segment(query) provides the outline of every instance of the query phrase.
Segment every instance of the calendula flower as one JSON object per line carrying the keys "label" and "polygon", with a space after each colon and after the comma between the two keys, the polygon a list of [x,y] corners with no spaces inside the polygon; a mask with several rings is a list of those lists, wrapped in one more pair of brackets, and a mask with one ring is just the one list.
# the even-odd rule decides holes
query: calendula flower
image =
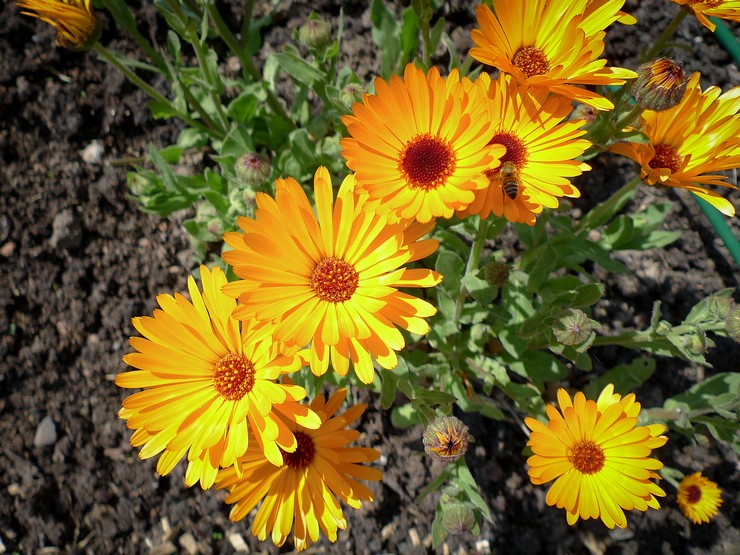
{"label": "calendula flower", "polygon": [[270,535],[277,547],[283,545],[292,530],[295,549],[302,551],[318,540],[320,529],[331,542],[337,541],[337,531],[348,527],[339,500],[354,508],[360,508],[362,500],[373,501],[372,491],[356,480],[379,481],[383,475],[380,471],[360,464],[378,459],[379,451],[369,448],[347,446],[361,435],[358,430],[344,429],[358,418],[365,410],[365,405],[355,405],[342,414],[334,416],[345,398],[346,389],[339,389],[326,402],[323,396],[316,397],[309,407],[321,417],[321,425],[317,430],[307,429],[286,419],[286,425],[290,426],[298,441],[298,447],[294,453],[286,453],[284,466],[276,467],[265,460],[260,450],[251,446],[234,466],[220,471],[216,483],[217,488],[230,490],[225,502],[235,504],[230,513],[230,520],[239,521],[261,502],[259,509],[252,521],[251,533],[263,541]]}
{"label": "calendula flower", "polygon": [[721,491],[716,483],[703,476],[701,472],[697,472],[683,478],[679,485],[677,497],[677,502],[685,517],[689,519],[696,524],[707,523],[717,514],[722,503]]}
{"label": "calendula flower", "polygon": [[614,105],[598,93],[584,89],[579,85],[620,85],[636,75],[632,70],[606,66],[606,59],[599,59],[604,49],[604,28],[620,17],[619,10],[625,0],[608,0],[598,3],[587,13],[588,0],[548,0],[516,1],[494,0],[495,13],[484,3],[475,8],[480,29],[472,30],[471,36],[476,46],[470,50],[470,55],[477,60],[514,76],[518,83],[526,83],[592,106],[600,110],[612,110]]}
{"label": "calendula flower", "polygon": [[397,363],[396,352],[404,347],[405,341],[397,326],[417,334],[424,334],[430,329],[424,318],[434,315],[437,310],[427,302],[398,291],[398,287],[431,287],[442,281],[440,275],[428,269],[405,269],[403,265],[431,254],[438,247],[435,239],[418,240],[435,225],[401,222],[389,223],[386,217],[364,210],[368,195],[356,195],[354,175],[344,178],[334,204],[330,175],[323,166],[315,173],[314,184],[317,219],[302,187],[292,178],[276,180],[275,200],[263,193],[257,194],[255,219],[241,217],[237,222],[242,231],[224,234],[224,239],[234,249],[222,255],[240,279],[227,285],[223,290],[243,303],[233,313],[236,318],[276,322],[275,340],[301,348],[311,343],[306,356],[315,375],[323,375],[331,363],[336,372],[345,376],[351,362],[358,377],[366,384],[374,379],[373,358],[385,369],[393,369]]}
{"label": "calendula flower", "polygon": [[365,94],[362,103],[355,103],[352,108],[353,114],[341,117],[351,137],[341,139],[342,153],[349,168],[356,172],[356,185],[359,191],[368,195],[367,209],[385,213],[392,212],[399,219],[416,219],[421,222],[427,222],[436,217],[449,217],[472,202],[475,190],[487,187],[487,180],[483,174],[497,159],[502,151],[488,147],[490,123],[486,117],[486,107],[479,89],[466,79],[461,80],[455,70],[445,80],[434,67],[426,74],[409,63],[405,69],[403,79],[393,75],[388,83],[378,77],[375,81],[376,95]]}
{"label": "calendula flower", "polygon": [[581,391],[576,394],[573,400],[563,388],[558,391],[559,412],[554,406],[546,406],[549,423],[545,425],[530,417],[525,418],[525,423],[532,431],[528,444],[535,454],[528,459],[530,480],[535,484],[543,484],[555,479],[546,497],[547,504],[566,509],[567,522],[572,526],[580,519],[600,518],[610,529],[616,527],[625,528],[627,523],[623,510],[660,508],[656,496],[664,496],[665,492],[651,480],[659,477],[654,471],[664,466],[657,459],[649,458],[652,450],[662,446],[668,438],[659,434],[666,430],[664,425],[637,426],[640,405],[632,394],[623,398],[613,392],[613,386],[609,384],[602,392],[597,401],[587,400]]}
{"label": "calendula flower", "polygon": [[690,12],[694,14],[699,22],[713,32],[717,26],[708,17],[713,17],[735,21],[740,21],[740,0],[671,0],[676,3],[685,6]]}
{"label": "calendula flower", "polygon": [[682,101],[671,109],[659,112],[645,110],[642,115],[641,130],[649,139],[649,143],[618,143],[611,145],[610,150],[628,157],[639,164],[641,178],[648,185],[659,185],[686,189],[698,195],[726,215],[731,216],[735,214],[735,209],[729,200],[706,188],[707,184],[738,189],[725,181],[726,176],[708,172],[715,172],[740,167],[740,87],[735,87],[723,94],[718,87],[710,87],[703,93],[699,83],[700,75],[697,71],[689,80]]}
{"label": "calendula flower", "polygon": [[506,147],[499,165],[491,167],[485,174],[489,182],[488,187],[475,193],[475,200],[464,210],[457,213],[460,218],[473,213],[485,218],[492,214],[505,217],[509,221],[534,225],[537,215],[545,208],[559,207],[559,196],[580,197],[580,192],[569,180],[591,167],[575,159],[592,144],[588,140],[580,138],[587,132],[581,128],[585,121],[579,120],[564,121],[572,110],[570,99],[550,94],[545,90],[517,84],[511,76],[502,74],[492,83],[485,73],[480,79],[487,84],[489,103],[489,119],[495,123],[491,143]]}
{"label": "calendula flower", "polygon": [[90,0],[19,0],[15,3],[21,10],[22,14],[37,18],[53,26],[57,31],[56,42],[59,46],[74,50],[87,50],[100,38],[101,32],[100,21],[90,5]]}
{"label": "calendula flower", "polygon": [[[298,444],[287,422],[294,421],[305,427],[319,427],[319,416],[297,402],[305,397],[305,389],[296,385],[275,383],[276,378],[300,368],[302,361],[273,341],[270,326],[258,326],[253,322],[240,323],[231,316],[236,303],[220,291],[227,281],[223,271],[201,266],[202,294],[191,276],[188,285],[191,301],[179,294],[157,296],[159,308],[151,317],[133,318],[134,327],[145,337],[134,337],[129,341],[136,352],[124,356],[124,362],[137,369],[119,374],[114,382],[120,387],[145,389],[126,398],[118,414],[134,432],[130,441],[133,446],[142,447],[140,457],[146,459],[163,452],[158,462],[157,473],[167,475],[187,451],[189,463],[186,473],[188,487],[199,481],[204,490],[211,486],[220,466],[232,465],[250,446],[274,464],[282,464],[284,452],[294,452]],[[256,444],[252,445],[248,440],[250,429]]]}

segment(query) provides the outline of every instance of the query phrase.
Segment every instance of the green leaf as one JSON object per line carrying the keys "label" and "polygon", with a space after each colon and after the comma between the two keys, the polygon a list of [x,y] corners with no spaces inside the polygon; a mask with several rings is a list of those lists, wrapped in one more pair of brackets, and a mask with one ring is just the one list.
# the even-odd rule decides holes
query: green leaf
{"label": "green leaf", "polygon": [[537,292],[550,276],[558,264],[558,253],[554,249],[547,247],[541,256],[537,258],[533,267],[529,273],[529,278],[527,283],[527,287],[530,291]]}
{"label": "green leaf", "polygon": [[694,386],[685,393],[673,397],[669,400],[688,405],[692,410],[709,409],[717,409],[732,410],[740,406],[740,373],[734,372],[726,372],[717,374]]}
{"label": "green leaf", "polygon": [[488,282],[471,273],[465,275],[462,281],[469,294],[483,307],[487,307],[493,300],[497,296],[498,290],[497,288],[488,284]]}
{"label": "green leaf", "polygon": [[401,39],[399,35],[399,26],[394,16],[388,9],[382,0],[372,0],[370,8],[370,15],[372,26],[372,37],[380,52],[381,66],[381,77],[387,81],[394,72],[401,53]]}
{"label": "green leaf", "polygon": [[391,371],[382,373],[382,383],[380,400],[382,409],[386,410],[392,406],[395,400],[398,389],[397,387],[398,377]]}
{"label": "green leaf", "polygon": [[579,231],[587,232],[600,226],[606,223],[620,211],[635,194],[637,187],[624,187],[618,191],[607,200],[599,204],[588,212],[585,217],[581,220],[579,227]]}
{"label": "green leaf", "polygon": [[435,270],[441,274],[444,278],[441,284],[442,288],[449,293],[452,298],[456,298],[460,288],[460,283],[465,267],[465,263],[459,255],[450,251],[446,250],[439,252],[435,266]]}
{"label": "green leaf", "polygon": [[655,361],[652,357],[640,356],[628,364],[619,365],[606,372],[596,380],[590,383],[585,389],[588,398],[596,398],[607,384],[613,384],[615,388],[615,392],[622,395],[626,395],[646,382],[654,374],[656,367]]}
{"label": "green leaf", "polygon": [[256,114],[260,102],[256,95],[252,92],[247,91],[242,93],[230,103],[227,109],[227,115],[236,122],[246,123],[251,121]]}
{"label": "green leaf", "polygon": [[417,424],[421,423],[420,414],[411,403],[398,407],[394,407],[391,411],[391,422],[394,427],[401,429],[405,429]]}
{"label": "green leaf", "polygon": [[508,366],[516,373],[524,377],[542,382],[563,380],[569,373],[568,369],[562,362],[552,355],[542,351],[527,351],[520,356],[518,360],[511,362]]}
{"label": "green leaf", "polygon": [[254,152],[254,148],[251,136],[247,127],[243,124],[238,124],[233,126],[225,138],[219,152],[219,156],[231,156],[235,159],[248,152]]}
{"label": "green leaf", "polygon": [[317,82],[326,79],[324,73],[307,62],[295,53],[287,49],[283,52],[274,54],[275,58],[281,67],[296,81],[311,87]]}
{"label": "green leaf", "polygon": [[418,51],[419,45],[419,36],[418,19],[412,7],[407,7],[402,14],[402,22],[400,35],[401,47],[401,53],[400,66],[404,67],[409,61],[413,59]]}

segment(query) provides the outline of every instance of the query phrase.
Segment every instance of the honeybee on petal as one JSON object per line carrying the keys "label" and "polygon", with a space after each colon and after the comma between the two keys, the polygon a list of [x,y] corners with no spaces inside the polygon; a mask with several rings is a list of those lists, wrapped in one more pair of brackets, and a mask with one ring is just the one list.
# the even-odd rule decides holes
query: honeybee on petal
{"label": "honeybee on petal", "polygon": [[506,161],[501,164],[501,168],[499,170],[498,175],[501,180],[503,190],[508,197],[512,200],[516,199],[520,190],[520,185],[519,172],[517,166],[512,162]]}

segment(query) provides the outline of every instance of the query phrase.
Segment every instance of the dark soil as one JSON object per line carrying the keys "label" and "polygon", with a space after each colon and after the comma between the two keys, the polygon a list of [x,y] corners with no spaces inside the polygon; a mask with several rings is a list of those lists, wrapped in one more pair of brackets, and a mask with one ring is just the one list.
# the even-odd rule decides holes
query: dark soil
{"label": "dark soil", "polygon": [[[126,169],[112,164],[118,158],[144,155],[149,141],[161,146],[175,141],[179,124],[150,119],[146,97],[90,53],[74,53],[53,47],[53,30],[39,22],[19,15],[11,2],[0,7],[0,276],[0,522],[0,553],[241,553],[240,540],[253,552],[278,552],[269,542],[261,545],[250,536],[248,522],[230,523],[223,492],[184,488],[182,465],[166,478],[156,476],[154,460],[140,461],[128,442],[130,433],[115,415],[126,393],[114,386],[112,377],[123,370],[131,317],[151,313],[158,293],[185,290],[186,277],[195,264],[179,214],[167,221],[139,212],[127,193]],[[686,472],[701,470],[724,488],[725,505],[711,525],[691,526],[675,507],[675,490],[667,483],[663,510],[629,514],[629,528],[612,532],[593,520],[568,528],[563,512],[545,505],[546,488],[530,485],[522,450],[527,440],[516,421],[496,422],[462,414],[477,439],[467,458],[493,515],[493,523],[483,523],[480,536],[449,539],[443,553],[740,553],[737,456],[723,445],[694,446],[676,434],[658,454],[663,461]],[[628,209],[635,211],[652,202],[671,200],[674,206],[665,228],[683,231],[680,239],[664,249],[619,254],[630,273],[608,277],[606,298],[596,307],[595,316],[611,329],[647,323],[654,300],[661,300],[668,319],[678,323],[696,301],[725,287],[738,287],[738,271],[725,249],[688,195],[643,188]],[[364,433],[359,443],[380,449],[383,483],[372,484],[377,499],[359,511],[345,510],[350,524],[334,546],[322,540],[315,553],[425,553],[431,550],[430,528],[436,499],[432,496],[417,505],[415,498],[441,469],[423,455],[420,429],[395,429],[375,397],[365,395],[371,407],[360,426]],[[644,406],[654,406],[716,371],[739,371],[740,348],[726,339],[709,354],[712,369],[660,358],[656,375],[637,392]],[[704,85],[737,86],[737,69],[709,32],[689,18],[682,26],[677,37],[695,48],[677,53],[689,71],[702,70]],[[644,0],[636,11],[638,26],[611,28],[608,56],[612,64],[633,67],[637,53],[675,12],[676,6],[663,0]],[[369,15],[362,2],[345,3],[347,63],[354,64],[361,76],[370,76],[377,67],[369,31]],[[574,213],[585,211],[634,175],[630,164],[612,157],[579,181],[584,197],[574,203]],[[310,7],[298,2],[283,2],[273,26],[262,37],[277,50],[305,18]],[[468,48],[473,8],[464,2],[451,2],[445,9],[462,53]],[[152,7],[136,3],[139,19],[152,35],[162,39],[166,30]],[[597,350],[597,373],[635,355],[616,349]],[[135,47],[106,21],[102,42],[119,51],[135,52]],[[309,6],[328,15],[335,11],[329,2]],[[729,195],[739,209],[740,194]],[[737,218],[729,223],[740,236]]]}

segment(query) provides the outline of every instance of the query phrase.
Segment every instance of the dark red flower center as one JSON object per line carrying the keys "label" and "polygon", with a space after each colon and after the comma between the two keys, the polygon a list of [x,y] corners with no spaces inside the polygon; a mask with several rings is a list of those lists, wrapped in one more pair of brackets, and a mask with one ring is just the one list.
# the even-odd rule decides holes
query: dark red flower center
{"label": "dark red flower center", "polygon": [[677,172],[681,166],[682,158],[676,149],[668,145],[663,144],[659,144],[654,146],[655,154],[648,164],[652,169],[667,168],[673,173]]}
{"label": "dark red flower center", "polygon": [[316,266],[310,276],[309,284],[319,298],[323,301],[338,303],[346,301],[350,299],[357,288],[359,281],[359,276],[354,267],[343,260],[335,257],[329,257],[321,260]]}
{"label": "dark red flower center", "polygon": [[310,436],[303,432],[295,432],[295,436],[297,443],[297,447],[295,451],[291,453],[286,452],[280,449],[285,465],[293,469],[300,469],[309,466],[314,459],[315,451],[315,447],[313,441]]}
{"label": "dark red flower center", "polygon": [[543,51],[535,47],[523,47],[516,52],[511,60],[513,65],[521,70],[527,78],[547,73],[550,68],[547,58]]}
{"label": "dark red flower center", "polygon": [[244,355],[233,353],[228,353],[216,363],[213,379],[213,385],[217,392],[224,398],[228,400],[239,400],[252,390],[255,382],[255,370],[253,364]]}
{"label": "dark red flower center", "polygon": [[589,440],[581,440],[572,447],[568,449],[567,455],[569,462],[573,465],[575,469],[584,474],[593,474],[600,471],[603,467],[605,462],[605,455],[602,449],[595,443]]}
{"label": "dark red flower center", "polygon": [[691,485],[686,488],[686,499],[688,503],[693,504],[697,503],[701,500],[702,494],[701,488],[696,485]]}
{"label": "dark red flower center", "polygon": [[445,185],[448,178],[454,173],[456,166],[456,156],[454,151],[445,139],[425,133],[414,137],[407,143],[399,154],[398,161],[398,168],[411,189],[422,189],[426,191],[433,190]]}

